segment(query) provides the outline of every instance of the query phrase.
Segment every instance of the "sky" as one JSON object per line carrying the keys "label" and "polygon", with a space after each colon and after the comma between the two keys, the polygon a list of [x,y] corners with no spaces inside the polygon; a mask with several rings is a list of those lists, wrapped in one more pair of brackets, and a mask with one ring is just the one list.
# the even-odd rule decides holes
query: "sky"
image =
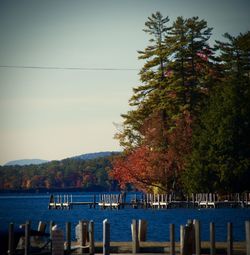
{"label": "sky", "polygon": [[[117,124],[122,122],[121,114],[129,110],[128,100],[132,95],[132,88],[140,84],[138,73],[143,64],[143,60],[138,60],[137,50],[143,50],[148,44],[149,37],[142,31],[148,16],[157,11],[170,18],[171,22],[178,16],[182,16],[186,18],[197,16],[207,21],[209,27],[214,27],[212,40],[223,40],[222,34],[228,32],[233,35],[250,30],[250,0],[244,0],[92,0],[0,0],[0,166],[11,160],[38,158],[48,160],[56,160],[91,152],[123,150],[119,146],[119,142],[113,138],[117,130]],[[43,67],[57,67],[57,69],[47,69]]]}

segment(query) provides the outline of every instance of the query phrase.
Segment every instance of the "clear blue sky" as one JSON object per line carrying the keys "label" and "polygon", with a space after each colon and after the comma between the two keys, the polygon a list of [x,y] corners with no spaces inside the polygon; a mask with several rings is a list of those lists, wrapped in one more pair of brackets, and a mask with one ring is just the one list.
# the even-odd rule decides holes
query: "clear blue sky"
{"label": "clear blue sky", "polygon": [[[196,15],[206,20],[209,27],[214,27],[213,39],[222,39],[221,35],[226,32],[236,35],[249,30],[250,22],[250,0],[244,0],[133,0],[73,0],[69,1],[37,0],[5,0],[0,0],[0,66],[22,66],[102,68],[125,68],[138,69],[142,66],[143,62],[137,60],[137,50],[143,50],[148,43],[148,38],[142,30],[147,17],[156,11],[160,11],[165,16],[169,16],[172,22],[177,16],[191,17]],[[10,160],[29,158],[54,159],[60,159],[84,153],[108,150],[121,150],[117,141],[113,139],[116,129],[113,123],[121,123],[120,114],[129,110],[128,101],[132,93],[132,88],[139,84],[138,70],[122,71],[103,71],[28,69],[17,69],[0,67],[0,165]]]}

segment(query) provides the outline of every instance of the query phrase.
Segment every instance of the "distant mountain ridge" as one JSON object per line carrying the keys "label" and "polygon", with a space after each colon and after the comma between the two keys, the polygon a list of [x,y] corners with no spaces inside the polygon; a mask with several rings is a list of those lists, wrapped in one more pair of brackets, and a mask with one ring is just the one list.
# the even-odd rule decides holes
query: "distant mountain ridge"
{"label": "distant mountain ridge", "polygon": [[37,165],[49,162],[50,161],[39,159],[23,159],[21,160],[16,160],[10,161],[5,164],[5,166],[12,166],[17,165],[21,166],[28,165]]}
{"label": "distant mountain ridge", "polygon": [[[67,159],[71,159],[86,160],[94,159],[102,157],[106,157],[110,156],[114,154],[118,154],[120,152],[114,151],[107,151],[103,152],[99,152],[82,154],[80,155],[67,158]],[[37,165],[46,163],[50,162],[48,160],[36,159],[24,159],[20,160],[16,160],[10,161],[5,164],[5,166],[12,166],[17,165],[21,166],[28,165],[33,165],[31,164]]]}
{"label": "distant mountain ridge", "polygon": [[89,153],[76,156],[70,158],[84,160],[94,159],[102,157],[106,157],[110,156],[114,154],[118,154],[120,152],[114,151],[104,151],[106,152],[101,152]]}

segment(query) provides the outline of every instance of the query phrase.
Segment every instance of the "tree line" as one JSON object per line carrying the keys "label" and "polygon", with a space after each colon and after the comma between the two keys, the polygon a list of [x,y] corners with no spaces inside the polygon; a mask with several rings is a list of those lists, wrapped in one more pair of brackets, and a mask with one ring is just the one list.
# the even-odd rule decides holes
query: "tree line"
{"label": "tree line", "polygon": [[133,95],[129,102],[131,109],[123,115],[122,129],[115,135],[123,149],[123,153],[115,158],[112,163],[113,167],[110,176],[118,180],[123,189],[129,183],[143,191],[188,193],[195,192],[239,192],[249,190],[250,184],[250,89],[249,85],[250,67],[250,32],[233,36],[226,33],[223,41],[215,41],[214,45],[210,46],[210,39],[212,35],[212,28],[208,27],[207,22],[197,17],[187,18],[179,17],[171,24],[168,17],[163,17],[159,11],[147,18],[144,31],[149,35],[149,44],[143,51],[138,51],[139,59],[145,62],[139,73],[141,84],[133,89]]}
{"label": "tree line", "polygon": [[115,182],[107,175],[111,167],[111,158],[114,156],[106,156],[93,159],[85,160],[74,158],[65,159],[60,161],[53,161],[46,163],[37,165],[15,166],[0,166],[0,190],[33,190],[66,189],[74,189],[96,191],[111,190],[116,188]]}

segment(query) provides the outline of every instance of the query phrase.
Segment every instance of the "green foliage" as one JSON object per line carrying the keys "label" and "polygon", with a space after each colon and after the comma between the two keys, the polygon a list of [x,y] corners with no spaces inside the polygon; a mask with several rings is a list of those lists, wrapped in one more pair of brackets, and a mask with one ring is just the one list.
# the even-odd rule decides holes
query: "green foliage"
{"label": "green foliage", "polygon": [[126,149],[130,149],[135,148],[145,143],[143,128],[146,120],[154,118],[155,115],[160,115],[163,123],[162,129],[162,146],[166,148],[166,141],[164,141],[164,134],[167,129],[170,130],[175,126],[175,121],[187,110],[194,114],[200,111],[203,102],[207,96],[207,88],[210,87],[213,67],[213,64],[208,60],[213,58],[213,53],[208,44],[212,29],[207,27],[207,23],[197,17],[186,19],[182,17],[178,17],[172,26],[168,26],[169,18],[165,18],[158,12],[149,17],[144,30],[150,37],[150,45],[143,51],[138,51],[140,59],[146,61],[140,72],[140,77],[142,84],[133,89],[134,93],[130,100],[130,105],[134,108],[121,116],[124,118],[123,129],[120,133],[116,134],[116,138],[120,140],[120,144]]}
{"label": "green foliage", "polygon": [[250,36],[249,32],[236,38],[226,35],[230,42],[228,43],[218,43],[218,47],[221,51],[220,61],[223,66],[223,73],[224,77],[211,94],[207,107],[203,112],[197,125],[194,131],[193,140],[193,150],[187,166],[185,174],[183,178],[186,188],[190,192],[198,192],[202,191],[207,192],[215,191],[226,192],[235,192],[248,190],[250,186],[250,140],[249,136],[250,124],[250,95],[249,68],[250,46],[249,42]]}
{"label": "green foliage", "polygon": [[[191,129],[191,122],[201,110],[203,104],[207,97],[209,88],[213,79],[213,70],[214,64],[210,61],[214,55],[208,44],[212,29],[207,27],[207,23],[197,17],[186,19],[179,16],[171,26],[168,25],[169,17],[165,18],[158,12],[149,17],[146,23],[144,31],[150,36],[149,45],[144,51],[138,51],[140,59],[146,61],[140,72],[140,79],[142,84],[133,89],[134,94],[130,100],[131,110],[122,116],[124,120],[123,125],[123,130],[116,135],[124,149],[127,156],[130,155],[134,159],[133,154],[141,148],[147,148],[153,154],[158,153],[161,157],[159,167],[152,167],[153,172],[155,168],[159,169],[151,176],[164,176],[157,185],[162,187],[166,190],[170,190],[175,191],[181,187],[180,179],[180,175],[183,170],[185,153],[189,153]],[[126,168],[119,165],[114,170],[121,184],[128,179],[129,174],[134,171],[131,166],[126,176],[121,172]],[[150,163],[145,168],[151,169]],[[181,145],[177,151],[176,144]],[[185,138],[181,134],[188,134]],[[153,181],[149,177],[148,182]],[[119,177],[123,175],[123,180]],[[145,171],[141,168],[141,172]]]}
{"label": "green foliage", "polygon": [[[169,17],[165,18],[158,12],[149,17],[144,30],[150,37],[149,46],[143,51],[139,51],[139,59],[146,61],[140,73],[141,84],[134,89],[134,94],[130,100],[131,110],[123,115],[123,130],[116,135],[124,149],[127,175],[122,175],[120,171],[125,171],[122,163],[113,170],[121,183],[126,182],[129,175],[133,176],[134,170],[128,169],[126,160],[133,157],[136,151],[146,147],[152,154],[156,152],[164,157],[157,159],[163,161],[160,168],[153,174],[160,177],[163,172],[168,180],[162,180],[158,185],[173,181],[175,187],[184,187],[187,192],[211,192],[242,191],[250,188],[250,142],[249,138],[250,124],[250,91],[249,87],[250,67],[250,32],[234,37],[225,33],[226,42],[217,42],[214,48],[210,47],[208,43],[213,30],[207,26],[207,22],[197,17],[187,18],[179,17],[169,26]],[[180,144],[180,148],[176,148],[175,144]],[[185,123],[183,116],[188,116]],[[141,168],[141,174],[146,171]]]}

